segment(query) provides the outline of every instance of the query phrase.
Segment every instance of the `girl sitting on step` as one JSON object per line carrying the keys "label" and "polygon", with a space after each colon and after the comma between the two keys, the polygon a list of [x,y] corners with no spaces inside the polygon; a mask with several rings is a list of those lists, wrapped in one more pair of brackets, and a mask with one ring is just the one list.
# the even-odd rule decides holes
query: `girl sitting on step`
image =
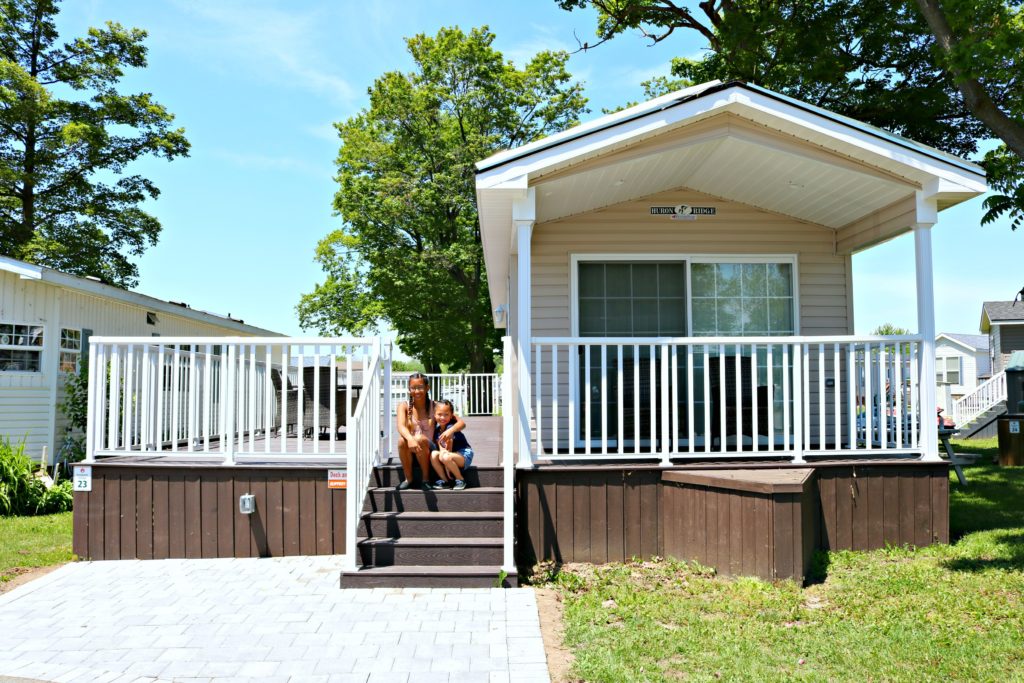
{"label": "girl sitting on step", "polygon": [[445,399],[434,402],[434,442],[437,448],[431,452],[431,464],[440,478],[434,484],[433,489],[446,489],[448,479],[453,480],[452,490],[462,490],[467,487],[462,470],[471,466],[474,454],[462,430],[465,426],[464,421],[455,416],[452,402]]}
{"label": "girl sitting on step", "polygon": [[[434,423],[432,417],[434,410],[434,403],[429,396],[429,381],[422,373],[414,372],[409,376],[407,385],[409,400],[398,404],[396,425],[399,436],[398,451],[405,479],[396,488],[403,490],[410,488],[413,480],[413,459],[418,463],[421,474],[421,487],[425,490],[430,490],[428,465],[431,452],[437,448],[433,440],[434,432]],[[466,424],[456,417],[454,427],[463,428]]]}

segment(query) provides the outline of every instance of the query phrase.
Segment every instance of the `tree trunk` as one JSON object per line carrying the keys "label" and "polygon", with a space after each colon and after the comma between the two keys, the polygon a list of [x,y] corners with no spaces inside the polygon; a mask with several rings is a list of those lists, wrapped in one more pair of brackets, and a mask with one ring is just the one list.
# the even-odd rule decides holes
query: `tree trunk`
{"label": "tree trunk", "polygon": [[[992,100],[982,85],[977,79],[965,76],[959,68],[951,65],[948,68],[970,111],[998,137],[1003,140],[1012,151],[1024,159],[1024,125],[1008,117]],[[937,0],[917,0],[918,5],[936,39],[941,52],[948,57],[952,55],[957,43],[944,13]]]}

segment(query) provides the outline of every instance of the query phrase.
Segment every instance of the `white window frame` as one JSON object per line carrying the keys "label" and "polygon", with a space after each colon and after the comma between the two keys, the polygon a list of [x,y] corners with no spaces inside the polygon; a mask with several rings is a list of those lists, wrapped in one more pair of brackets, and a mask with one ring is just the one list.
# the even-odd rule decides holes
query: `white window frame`
{"label": "white window frame", "polygon": [[45,349],[49,332],[45,324],[37,321],[33,322],[17,320],[0,320],[0,325],[24,326],[29,327],[41,327],[43,330],[42,344],[39,346],[22,346],[11,344],[0,345],[0,348],[7,350],[16,350],[20,351],[29,350],[38,352],[39,356],[39,370],[11,370],[0,368],[0,373],[4,374],[19,375],[42,375],[44,371],[46,359]]}
{"label": "white window frame", "polygon": [[[579,263],[584,262],[611,262],[615,261],[632,262],[654,261],[661,262],[684,262],[686,283],[685,310],[686,327],[688,335],[685,339],[702,339],[692,335],[692,277],[690,265],[694,263],[727,263],[731,264],[758,263],[785,263],[791,265],[794,336],[801,335],[801,322],[799,292],[799,259],[796,253],[768,254],[718,254],[683,252],[657,254],[649,253],[588,253],[569,253],[570,289],[570,337],[579,337],[579,310],[578,293]],[[582,411],[582,402],[579,395],[577,363],[569,362],[569,387],[576,410]],[[575,423],[576,433],[573,437],[577,448],[585,446],[581,436],[582,420],[578,414]],[[608,438],[608,448],[618,447],[617,439]],[[642,444],[649,441],[641,439]]]}
{"label": "white window frame", "polygon": [[[956,354],[936,356],[936,384],[949,384],[955,386],[964,386],[963,378],[963,356]],[[958,376],[958,382],[953,382],[949,381],[948,376],[948,359],[956,359],[958,366],[956,371]],[[939,367],[941,361],[941,378],[940,378]]]}
{"label": "white window frame", "polygon": [[[63,374],[70,374],[78,371],[81,366],[82,349],[84,341],[81,328],[62,327],[60,329],[61,336],[57,341],[57,371]],[[67,349],[63,347],[63,334],[64,330],[72,332],[77,332],[79,336],[79,344],[78,349]],[[75,365],[75,369],[71,371],[62,369],[62,356],[66,353],[76,355]]]}

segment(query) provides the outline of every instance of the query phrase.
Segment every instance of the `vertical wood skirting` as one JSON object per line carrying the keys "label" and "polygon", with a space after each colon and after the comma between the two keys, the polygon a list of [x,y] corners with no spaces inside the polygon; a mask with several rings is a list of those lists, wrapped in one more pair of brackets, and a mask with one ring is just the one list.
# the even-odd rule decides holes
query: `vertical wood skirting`
{"label": "vertical wood skirting", "polygon": [[657,555],[695,559],[725,574],[800,578],[806,575],[816,550],[867,550],[893,545],[926,545],[949,540],[948,499],[948,465],[913,462],[905,464],[813,464],[814,473],[802,490],[768,496],[754,492],[668,485],[661,483],[662,469],[548,467],[517,471],[517,563],[527,568],[538,561],[607,563]]}
{"label": "vertical wood skirting", "polygon": [[[345,490],[327,489],[326,467],[302,469],[195,467],[157,467],[112,465],[93,467],[93,491],[74,493],[73,550],[80,558],[93,560],[238,557],[341,554],[345,551]],[[238,496],[249,492],[256,496],[256,512],[250,516],[238,513]]]}

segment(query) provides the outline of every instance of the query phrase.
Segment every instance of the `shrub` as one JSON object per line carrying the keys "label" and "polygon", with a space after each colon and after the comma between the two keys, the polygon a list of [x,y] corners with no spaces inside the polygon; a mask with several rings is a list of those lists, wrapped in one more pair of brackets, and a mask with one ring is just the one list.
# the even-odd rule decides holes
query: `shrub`
{"label": "shrub", "polygon": [[0,438],[0,516],[46,514],[70,510],[72,506],[71,483],[67,480],[48,488],[42,479],[36,476],[39,466],[26,455],[24,440],[13,445],[8,438]]}

